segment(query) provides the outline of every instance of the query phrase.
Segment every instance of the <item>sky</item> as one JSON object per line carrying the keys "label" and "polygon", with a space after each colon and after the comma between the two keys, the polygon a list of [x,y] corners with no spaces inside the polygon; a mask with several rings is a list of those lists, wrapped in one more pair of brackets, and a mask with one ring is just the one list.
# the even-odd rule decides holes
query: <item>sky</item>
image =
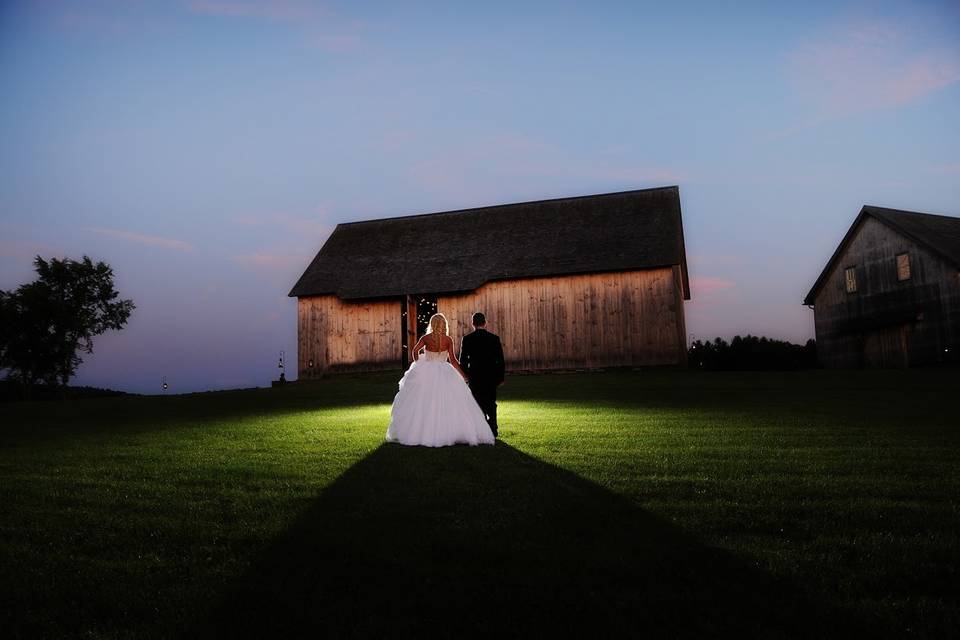
{"label": "sky", "polygon": [[296,302],[286,294],[339,222],[679,184],[692,295],[685,308],[688,332],[698,339],[750,334],[801,342],[813,337],[813,316],[802,300],[863,204],[960,216],[960,3],[952,2],[346,2],[239,0],[2,0],[0,4],[0,290],[33,280],[32,257],[91,257],[113,265],[119,291],[138,305],[125,330],[100,335],[73,383],[158,394],[163,376],[179,392],[267,385],[276,376],[279,351],[296,362]]}

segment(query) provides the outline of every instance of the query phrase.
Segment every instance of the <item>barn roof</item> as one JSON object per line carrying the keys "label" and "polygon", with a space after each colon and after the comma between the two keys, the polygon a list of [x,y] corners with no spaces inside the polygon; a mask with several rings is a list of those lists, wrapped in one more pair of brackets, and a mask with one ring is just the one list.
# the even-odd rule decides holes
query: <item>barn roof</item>
{"label": "barn roof", "polygon": [[492,280],[628,270],[681,265],[684,299],[690,299],[678,186],[528,202],[339,224],[292,289],[289,296],[334,294],[343,299],[390,297],[408,294],[438,294],[473,290]]}
{"label": "barn roof", "polygon": [[804,304],[808,305],[812,304],[820,288],[825,282],[835,263],[841,256],[863,220],[868,216],[875,218],[960,268],[960,218],[865,205],[851,226],[804,300]]}

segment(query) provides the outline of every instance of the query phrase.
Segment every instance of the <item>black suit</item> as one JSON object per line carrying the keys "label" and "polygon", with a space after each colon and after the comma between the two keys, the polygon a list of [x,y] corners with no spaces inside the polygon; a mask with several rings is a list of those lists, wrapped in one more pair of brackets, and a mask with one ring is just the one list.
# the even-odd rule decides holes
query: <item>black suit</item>
{"label": "black suit", "polygon": [[471,391],[481,409],[485,414],[494,437],[498,435],[496,395],[497,387],[504,381],[505,369],[502,345],[498,336],[483,329],[479,328],[464,336],[461,341],[460,360],[461,367],[467,375]]}

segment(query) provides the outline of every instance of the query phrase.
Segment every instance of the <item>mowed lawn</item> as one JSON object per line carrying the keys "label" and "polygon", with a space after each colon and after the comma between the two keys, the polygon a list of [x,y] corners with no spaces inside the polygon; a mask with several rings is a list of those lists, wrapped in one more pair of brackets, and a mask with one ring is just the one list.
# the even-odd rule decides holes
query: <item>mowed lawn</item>
{"label": "mowed lawn", "polygon": [[0,629],[5,637],[189,637],[579,635],[670,637],[949,637],[960,627],[960,371],[920,371],[757,373],[645,372],[511,376],[501,391],[501,440],[493,447],[427,449],[382,443],[398,373],[336,378],[280,388],[164,397],[126,397],[0,406]]}

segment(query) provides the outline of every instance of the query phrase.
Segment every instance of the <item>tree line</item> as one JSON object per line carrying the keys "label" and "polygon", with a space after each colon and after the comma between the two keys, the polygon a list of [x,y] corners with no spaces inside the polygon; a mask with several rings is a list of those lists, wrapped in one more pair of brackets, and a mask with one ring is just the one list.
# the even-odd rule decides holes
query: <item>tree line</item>
{"label": "tree line", "polygon": [[808,340],[804,346],[784,341],[749,335],[743,336],[736,335],[729,343],[719,337],[711,341],[694,341],[688,349],[688,367],[697,369],[742,371],[747,370],[790,370],[819,368],[815,340]]}

